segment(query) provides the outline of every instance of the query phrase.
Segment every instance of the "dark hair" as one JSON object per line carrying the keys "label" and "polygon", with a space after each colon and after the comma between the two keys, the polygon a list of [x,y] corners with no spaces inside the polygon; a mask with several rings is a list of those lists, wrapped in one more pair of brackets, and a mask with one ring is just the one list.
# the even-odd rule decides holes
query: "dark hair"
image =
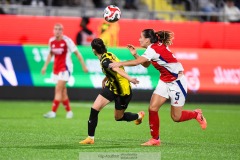
{"label": "dark hair", "polygon": [[97,53],[102,54],[107,52],[106,46],[105,45],[102,39],[98,38],[96,38],[92,40],[91,45],[92,49],[95,49]]}
{"label": "dark hair", "polygon": [[86,24],[86,26],[89,22],[89,17],[82,17],[82,22],[83,20]]}
{"label": "dark hair", "polygon": [[174,37],[174,33],[171,31],[165,31],[163,30],[155,32],[154,31],[153,29],[146,29],[142,31],[143,35],[145,38],[149,38],[151,43],[155,43],[159,41],[160,42],[166,45],[167,45],[167,46],[172,44],[172,40]]}
{"label": "dark hair", "polygon": [[149,38],[151,43],[156,43],[158,40],[157,35],[156,37],[155,33],[153,29],[146,29],[142,31],[145,38]]}

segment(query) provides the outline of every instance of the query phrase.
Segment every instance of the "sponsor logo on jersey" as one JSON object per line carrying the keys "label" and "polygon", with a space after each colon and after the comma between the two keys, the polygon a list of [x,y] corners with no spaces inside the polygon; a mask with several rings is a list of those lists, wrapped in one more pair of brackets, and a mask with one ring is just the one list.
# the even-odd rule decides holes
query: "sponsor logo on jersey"
{"label": "sponsor logo on jersey", "polygon": [[52,48],[52,53],[59,55],[63,53],[64,51],[64,49],[62,48]]}

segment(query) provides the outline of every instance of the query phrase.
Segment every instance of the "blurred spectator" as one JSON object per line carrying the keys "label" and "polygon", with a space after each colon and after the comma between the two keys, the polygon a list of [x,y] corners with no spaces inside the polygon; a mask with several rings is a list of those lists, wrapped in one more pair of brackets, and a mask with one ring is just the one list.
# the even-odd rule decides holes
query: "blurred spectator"
{"label": "blurred spectator", "polygon": [[[65,6],[75,6],[73,7],[80,6],[82,1],[83,0],[16,0],[12,2],[15,3],[17,2],[22,4],[23,5],[40,6],[60,6],[58,7]],[[102,1],[103,0],[95,0],[97,4],[98,3]],[[9,3],[11,2],[6,2]]]}
{"label": "blurred spectator", "polygon": [[235,0],[235,6],[237,6],[240,10],[240,0]]}
{"label": "blurred spectator", "polygon": [[80,23],[81,30],[78,33],[76,39],[76,44],[79,45],[90,45],[92,40],[96,37],[95,35],[87,26],[89,23],[89,18],[87,17],[83,17]]}
{"label": "blurred spectator", "polygon": [[32,0],[31,5],[34,6],[41,6],[41,7],[46,5],[47,3],[45,0],[45,4],[43,0]]}
{"label": "blurred spectator", "polygon": [[134,2],[135,4],[135,0],[125,0],[125,3],[123,7],[125,9],[132,9],[136,10],[139,9],[135,6]]}
{"label": "blurred spectator", "polygon": [[190,1],[188,0],[172,0],[172,4],[177,5],[183,5],[186,11],[191,11],[192,10]]}
{"label": "blurred spectator", "polygon": [[64,5],[63,1],[56,0],[52,0],[52,6],[63,6]]}
{"label": "blurred spectator", "polygon": [[94,4],[95,8],[102,8],[103,7],[103,3],[102,0],[92,0],[93,4]]}
{"label": "blurred spectator", "polygon": [[[200,0],[198,1],[199,5],[198,3],[199,7],[199,10],[205,13],[211,13],[219,11],[217,9],[217,8],[214,3],[210,0]],[[205,21],[218,21],[218,20],[217,16],[212,16],[208,17],[206,16],[202,16],[202,19]]]}
{"label": "blurred spectator", "polygon": [[25,5],[39,6],[43,6],[47,5],[47,0],[22,0],[22,4]]}
{"label": "blurred spectator", "polygon": [[105,42],[103,43],[107,46],[115,47],[118,46],[119,40],[119,33],[120,27],[118,22],[112,23],[106,22],[108,21],[103,20],[103,21],[99,26],[99,38],[100,38]]}
{"label": "blurred spectator", "polygon": [[22,0],[22,5],[30,5],[32,1],[33,0]]}
{"label": "blurred spectator", "polygon": [[172,0],[172,4],[180,4],[181,2],[181,0]]}
{"label": "blurred spectator", "polygon": [[199,0],[199,5],[200,11],[208,13],[213,12],[215,12],[217,9],[214,3],[210,0]]}
{"label": "blurred spectator", "polygon": [[224,15],[223,20],[223,21],[233,23],[240,23],[240,11],[238,7],[236,6],[235,5],[234,0],[226,0],[225,4],[222,11]]}
{"label": "blurred spectator", "polygon": [[4,10],[0,7],[0,14],[5,14]]}

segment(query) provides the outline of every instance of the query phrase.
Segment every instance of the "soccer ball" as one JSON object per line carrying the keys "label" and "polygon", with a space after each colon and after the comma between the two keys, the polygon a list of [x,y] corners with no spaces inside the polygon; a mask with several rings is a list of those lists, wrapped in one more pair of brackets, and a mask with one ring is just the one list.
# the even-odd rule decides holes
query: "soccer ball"
{"label": "soccer ball", "polygon": [[121,13],[120,9],[116,6],[114,5],[110,5],[108,6],[104,9],[104,13],[103,16],[106,21],[112,23],[118,21],[120,19]]}

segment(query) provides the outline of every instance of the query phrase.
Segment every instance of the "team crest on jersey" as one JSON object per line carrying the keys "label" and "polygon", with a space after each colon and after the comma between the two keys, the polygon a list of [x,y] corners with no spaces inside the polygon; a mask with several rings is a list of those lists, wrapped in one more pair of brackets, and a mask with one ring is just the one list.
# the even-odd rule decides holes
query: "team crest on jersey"
{"label": "team crest on jersey", "polygon": [[64,47],[65,45],[66,44],[62,43],[61,42],[60,47]]}

